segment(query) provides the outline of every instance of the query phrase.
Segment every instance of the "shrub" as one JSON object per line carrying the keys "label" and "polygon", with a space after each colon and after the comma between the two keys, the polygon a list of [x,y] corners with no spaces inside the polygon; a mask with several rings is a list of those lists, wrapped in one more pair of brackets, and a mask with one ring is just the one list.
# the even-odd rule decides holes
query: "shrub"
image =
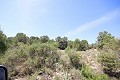
{"label": "shrub", "polygon": [[84,77],[90,80],[91,79],[93,79],[94,75],[93,71],[88,68],[87,66],[83,65],[82,68],[81,72]]}
{"label": "shrub", "polygon": [[54,68],[54,65],[57,61],[58,63],[59,57],[57,53],[57,49],[52,46],[48,44],[34,44],[29,47],[29,52],[28,56],[30,56],[33,60],[36,56],[38,58],[39,62],[39,64],[42,64],[42,66],[46,66],[50,68]]}
{"label": "shrub", "polygon": [[26,35],[27,34],[21,33],[17,33],[15,37],[16,38],[16,42],[20,42],[27,43],[28,39]]}
{"label": "shrub", "polygon": [[23,45],[23,47],[21,47],[11,48],[13,49],[9,48],[6,52],[6,53],[0,60],[0,64],[5,65],[8,69],[10,79],[11,78],[12,78],[18,75],[20,71],[17,70],[16,67],[21,65],[23,62],[27,60],[27,56],[26,52],[23,51],[23,48],[24,48],[25,51],[26,49]]}
{"label": "shrub", "polygon": [[79,39],[75,39],[73,46],[76,50],[77,48],[77,51],[80,51],[80,40]]}
{"label": "shrub", "polygon": [[66,69],[70,68],[70,64],[71,62],[69,56],[66,54],[64,54],[60,56],[60,61],[58,61],[62,64],[64,69]]}
{"label": "shrub", "polygon": [[3,33],[0,29],[0,53],[4,53],[7,49],[6,39],[6,35],[4,34]]}
{"label": "shrub", "polygon": [[71,50],[67,52],[69,56],[72,66],[76,68],[77,69],[81,69],[82,64],[81,66],[80,61],[80,54],[73,50]]}
{"label": "shrub", "polygon": [[81,73],[85,79],[90,80],[109,80],[108,76],[104,74],[95,73],[94,71],[87,66],[85,65],[83,65],[82,68]]}
{"label": "shrub", "polygon": [[98,48],[101,49],[106,49],[104,48],[110,49],[114,49],[116,45],[116,43],[115,45],[116,41],[114,37],[115,36],[113,36],[109,33],[106,31],[102,32],[99,32],[99,37],[98,35],[97,40]]}
{"label": "shrub", "polygon": [[84,51],[88,50],[89,47],[88,42],[87,40],[82,40],[80,43],[80,51]]}
{"label": "shrub", "polygon": [[119,78],[119,74],[118,70],[120,66],[119,62],[120,63],[119,57],[116,53],[110,52],[102,52],[99,56],[99,60],[103,67],[104,72],[110,76],[113,76]]}
{"label": "shrub", "polygon": [[40,39],[41,42],[44,43],[48,42],[49,40],[49,38],[46,34],[45,36],[41,36]]}
{"label": "shrub", "polygon": [[58,43],[58,48],[62,50],[65,50],[63,49],[67,48],[68,44],[68,38],[66,37],[60,38],[62,37],[57,37],[56,40]]}
{"label": "shrub", "polygon": [[28,41],[28,42],[31,46],[32,43],[37,43],[39,41],[39,37],[31,36]]}
{"label": "shrub", "polygon": [[74,67],[73,69],[71,69],[69,73],[71,74],[70,79],[71,80],[83,80],[83,78],[81,74],[80,70],[76,70]]}

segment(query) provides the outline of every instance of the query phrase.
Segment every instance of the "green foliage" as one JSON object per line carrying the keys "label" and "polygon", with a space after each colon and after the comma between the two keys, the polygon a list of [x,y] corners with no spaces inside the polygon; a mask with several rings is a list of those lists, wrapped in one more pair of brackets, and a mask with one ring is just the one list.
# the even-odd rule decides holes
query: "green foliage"
{"label": "green foliage", "polygon": [[30,44],[34,43],[39,42],[39,37],[31,36],[28,41],[29,45]]}
{"label": "green foliage", "polygon": [[116,47],[113,49],[117,52],[118,52],[119,55],[120,53],[119,54],[120,51],[120,39],[116,39]]}
{"label": "green foliage", "polygon": [[99,60],[101,63],[103,67],[104,73],[105,73],[112,77],[115,76],[113,77],[119,78],[120,74],[119,70],[120,64],[119,65],[120,61],[119,58],[120,58],[119,54],[120,55],[119,51],[120,53],[120,44],[119,46],[120,42],[119,39],[115,39],[114,36],[113,36],[109,33],[105,31],[104,32],[100,32],[98,37],[97,38],[98,40],[97,45],[98,43],[98,48],[102,50],[101,54],[99,56]]}
{"label": "green foliage", "polygon": [[58,43],[58,47],[59,49],[64,50],[66,47],[67,49],[68,42],[68,38],[67,37],[61,38],[62,37],[57,37],[56,40]]}
{"label": "green foliage", "polygon": [[7,50],[6,38],[6,35],[4,34],[3,33],[0,29],[0,53],[4,54],[3,53]]}
{"label": "green foliage", "polygon": [[76,50],[79,51],[80,51],[80,40],[79,39],[75,39],[74,44],[74,48],[78,49]]}
{"label": "green foliage", "polygon": [[[19,77],[27,77],[26,79],[30,80],[35,80],[39,73],[39,71],[42,71],[41,79],[48,79],[44,76],[47,76],[54,77],[55,80],[108,80],[108,76],[106,76],[106,74],[101,74],[96,72],[96,74],[91,68],[90,70],[89,66],[85,66],[81,61],[85,59],[80,58],[85,56],[87,55],[83,55],[85,50],[89,49],[90,48],[96,48],[96,45],[103,51],[99,56],[99,60],[103,67],[104,71],[108,72],[107,74],[112,73],[119,79],[119,74],[118,72],[120,68],[120,55],[120,39],[116,39],[110,34],[106,32],[101,32],[98,37],[98,41],[97,43],[90,46],[89,45],[87,40],[83,40],[81,41],[78,39],[74,40],[76,41],[71,41],[66,38],[68,37],[62,37],[64,38],[58,37],[57,36],[56,41],[52,40],[50,40],[48,36],[41,36],[40,38],[33,36],[32,35],[29,39],[24,33],[19,33],[14,37],[10,37],[6,38],[6,37],[1,30],[0,35],[0,50],[3,54],[5,52],[6,54],[0,56],[0,64],[4,65],[8,68],[9,72],[9,77],[14,78],[18,76]],[[89,55],[90,52],[89,51],[85,53]]]}
{"label": "green foliage", "polygon": [[73,50],[71,50],[67,52],[69,56],[72,66],[76,68],[77,69],[81,69],[82,64],[81,66],[80,61],[80,54]]}
{"label": "green foliage", "polygon": [[68,48],[72,49],[74,48],[74,41],[70,41],[70,39],[68,42],[68,46],[66,47],[70,47]]}
{"label": "green foliage", "polygon": [[27,34],[21,33],[17,33],[15,37],[16,38],[16,42],[22,42],[26,44],[28,39],[29,38],[25,35]]}
{"label": "green foliage", "polygon": [[85,79],[86,80],[109,80],[108,76],[104,74],[99,74],[95,73],[92,69],[91,70],[88,66],[84,65],[83,64],[81,72],[83,76]]}
{"label": "green foliage", "polygon": [[71,63],[69,56],[67,54],[63,54],[61,55],[60,56],[60,61],[59,59],[60,64],[62,64],[64,69],[67,69],[71,67],[70,63]]}
{"label": "green foliage", "polygon": [[46,35],[47,36],[42,36],[40,37],[40,41],[43,43],[45,43],[49,41],[49,37]]}
{"label": "green foliage", "polygon": [[78,52],[79,51],[83,51],[88,50],[89,47],[88,42],[87,40],[83,40],[81,41],[78,39],[77,38],[74,42],[74,48],[76,48]]}
{"label": "green foliage", "polygon": [[40,65],[44,67],[45,66],[46,66],[50,68],[54,68],[54,65],[57,61],[58,63],[59,57],[57,53],[56,48],[55,48],[52,46],[48,44],[34,44],[30,46],[29,49],[29,55],[33,60],[36,56],[38,59],[39,61],[40,59],[39,64],[42,64]]}
{"label": "green foliage", "polygon": [[[10,72],[9,77],[13,78],[12,77],[19,75],[23,76],[28,75],[30,75],[41,69],[45,67],[48,68],[52,69],[53,70],[55,69],[55,65],[59,60],[59,56],[57,52],[57,50],[54,46],[47,44],[38,44],[40,43],[33,44],[28,47],[27,43],[26,45],[23,43],[19,43],[19,45],[13,48],[9,48],[9,49],[6,53],[0,60],[0,64],[2,64],[6,66],[7,68],[8,66],[9,74]],[[21,66],[23,68],[18,68]]]}
{"label": "green foliage", "polygon": [[82,40],[80,43],[80,50],[83,51],[88,50],[89,47],[88,42],[87,40]]}
{"label": "green foliage", "polygon": [[113,76],[119,78],[119,72],[118,71],[120,67],[120,64],[119,55],[111,51],[112,52],[104,52],[99,55],[99,60],[101,63],[103,67],[105,74],[106,72],[109,76]]}
{"label": "green foliage", "polygon": [[3,65],[5,65],[8,69],[9,73],[9,77],[11,77],[11,78],[19,74],[19,70],[16,69],[16,67],[20,65],[25,61],[27,60],[27,52],[26,54],[27,49],[26,45],[22,45],[22,43],[20,46],[12,48],[10,48],[7,50],[5,56],[4,54],[0,60],[0,64]]}
{"label": "green foliage", "polygon": [[91,48],[96,49],[97,48],[97,44],[95,43],[91,43],[93,44],[89,44],[89,49],[93,49]]}
{"label": "green foliage", "polygon": [[114,48],[116,44],[115,45],[116,41],[115,38],[113,37],[115,36],[113,36],[109,33],[105,31],[104,32],[100,32],[98,37],[97,38],[98,48],[103,49],[107,49],[105,48],[110,49],[114,49]]}
{"label": "green foliage", "polygon": [[7,40],[8,47],[9,47],[13,46],[17,44],[15,38],[16,37],[8,37]]}

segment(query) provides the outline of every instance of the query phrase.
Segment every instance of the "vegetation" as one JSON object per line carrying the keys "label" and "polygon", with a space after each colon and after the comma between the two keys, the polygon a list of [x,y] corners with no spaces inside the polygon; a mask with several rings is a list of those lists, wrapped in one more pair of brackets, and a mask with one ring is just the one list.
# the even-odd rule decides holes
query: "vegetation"
{"label": "vegetation", "polygon": [[41,36],[40,39],[41,42],[44,43],[48,42],[49,41],[49,37],[47,36]]}
{"label": "vegetation", "polygon": [[[54,40],[56,41],[50,39],[47,35],[39,37],[34,36],[28,37],[26,34],[22,33],[17,33],[15,37],[9,37],[7,38],[5,34],[1,31],[0,32],[0,64],[4,65],[8,68],[9,74],[9,79],[23,78],[26,80],[37,80],[35,79],[42,80],[110,80],[114,79],[119,80],[120,78],[120,39],[118,39],[114,37],[109,33],[105,31],[104,32],[100,32],[97,38],[97,42],[93,44],[89,44],[87,40],[81,40],[77,39],[74,41],[68,40],[67,36],[62,38],[59,36]],[[100,65],[103,68],[99,68]],[[97,68],[98,69],[100,70],[98,72]]]}
{"label": "vegetation", "polygon": [[101,64],[103,67],[104,74],[105,73],[109,75],[109,76],[114,77],[120,78],[120,70],[119,72],[120,68],[120,51],[119,53],[120,50],[119,39],[115,39],[111,34],[105,31],[104,32],[100,32],[98,38],[97,36],[98,42],[98,47],[101,51],[101,53],[99,55],[99,60]]}
{"label": "vegetation", "polygon": [[22,42],[26,44],[27,42],[27,38],[26,34],[22,33],[17,33],[15,37],[16,38],[16,42]]}
{"label": "vegetation", "polygon": [[58,48],[62,50],[63,50],[67,47],[68,43],[68,38],[67,37],[61,38],[59,35],[56,39],[56,40],[58,43]]}
{"label": "vegetation", "polygon": [[6,35],[4,34],[3,33],[0,29],[0,54],[4,53],[7,48],[6,39]]}
{"label": "vegetation", "polygon": [[109,33],[105,31],[104,32],[100,32],[98,38],[97,36],[97,41],[99,49],[106,49],[106,50],[110,49],[114,50],[116,47],[117,46],[116,43],[117,42],[115,38],[113,37],[115,36],[113,36]]}

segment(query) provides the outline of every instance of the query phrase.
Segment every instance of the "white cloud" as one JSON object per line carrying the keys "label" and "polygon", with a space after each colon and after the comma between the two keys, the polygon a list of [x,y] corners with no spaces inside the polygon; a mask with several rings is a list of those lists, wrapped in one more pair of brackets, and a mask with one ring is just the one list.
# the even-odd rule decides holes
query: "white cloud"
{"label": "white cloud", "polygon": [[119,12],[120,14],[120,9],[118,9],[116,10],[111,12],[104,16],[100,18],[86,23],[78,27],[74,30],[67,33],[66,36],[74,36],[81,33],[94,28],[98,27],[98,26],[107,22],[110,21],[115,18],[119,15],[120,15]]}

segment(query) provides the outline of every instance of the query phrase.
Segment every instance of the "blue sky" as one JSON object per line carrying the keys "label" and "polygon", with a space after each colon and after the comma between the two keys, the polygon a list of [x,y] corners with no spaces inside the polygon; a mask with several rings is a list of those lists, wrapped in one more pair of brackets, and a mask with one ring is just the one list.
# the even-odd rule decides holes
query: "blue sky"
{"label": "blue sky", "polygon": [[70,39],[73,40],[77,38],[81,39],[79,40],[86,39],[90,42],[88,43],[93,43],[95,42],[99,32],[104,31],[106,31],[105,30],[109,32],[113,35],[117,37],[120,37],[120,0],[0,0],[0,22],[1,28],[7,36],[15,36],[17,32],[22,32],[29,36],[38,36],[47,35],[51,38],[55,38],[58,36],[66,36]]}

